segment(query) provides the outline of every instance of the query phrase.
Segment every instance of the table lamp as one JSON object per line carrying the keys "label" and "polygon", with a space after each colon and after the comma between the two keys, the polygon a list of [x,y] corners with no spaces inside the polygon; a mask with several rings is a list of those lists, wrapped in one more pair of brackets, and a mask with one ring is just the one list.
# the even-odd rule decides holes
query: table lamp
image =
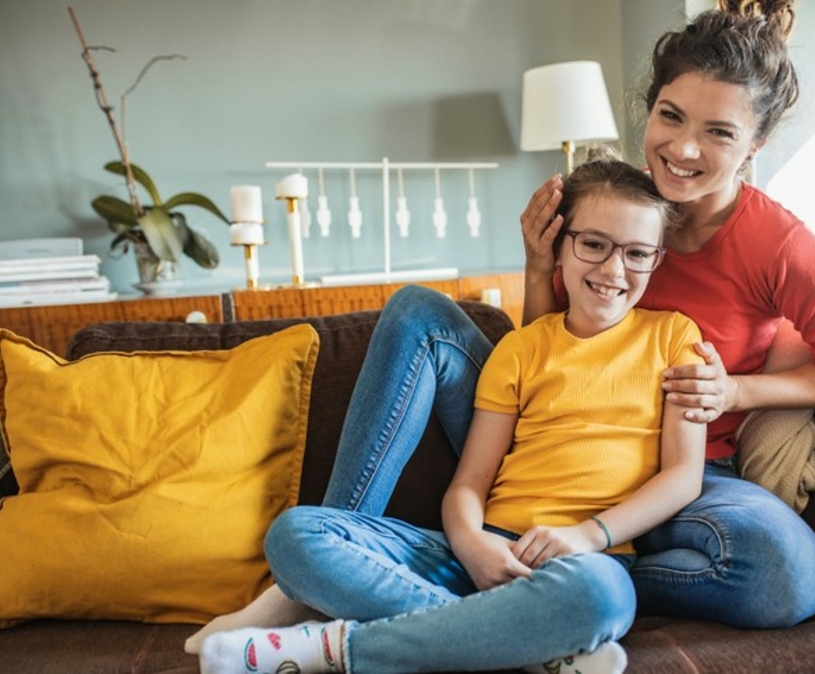
{"label": "table lamp", "polygon": [[573,170],[575,143],[585,141],[602,141],[615,140],[619,137],[600,63],[588,61],[574,61],[547,65],[527,70],[523,77],[521,149],[525,151],[539,151],[561,149],[566,156],[566,176]]}

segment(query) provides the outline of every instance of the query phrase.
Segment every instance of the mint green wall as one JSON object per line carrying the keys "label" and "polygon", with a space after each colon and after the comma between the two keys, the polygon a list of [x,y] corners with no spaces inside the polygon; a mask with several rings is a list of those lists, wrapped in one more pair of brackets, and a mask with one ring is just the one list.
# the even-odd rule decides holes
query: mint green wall
{"label": "mint green wall", "polygon": [[[128,137],[132,159],[152,173],[165,197],[186,189],[205,193],[229,213],[229,186],[259,183],[264,189],[267,245],[259,252],[264,281],[287,281],[289,261],[282,203],[273,200],[273,187],[285,172],[266,170],[265,161],[411,161],[496,161],[500,169],[476,174],[476,190],[483,216],[482,237],[470,239],[464,219],[468,188],[466,173],[442,175],[442,191],[450,220],[447,239],[436,239],[430,220],[434,190],[433,173],[405,174],[405,186],[413,218],[410,238],[393,240],[393,269],[454,266],[466,271],[521,268],[523,258],[517,218],[535,187],[563,164],[560,152],[522,153],[519,148],[522,71],[549,62],[584,59],[602,62],[621,133],[628,131],[625,96],[638,56],[632,45],[645,49],[662,28],[654,5],[665,7],[664,23],[671,24],[677,3],[664,0],[227,0],[75,0],[73,4],[89,44],[116,47],[117,53],[96,52],[96,60],[111,102],[118,108],[118,98],[152,56],[178,52],[188,60],[157,64],[128,100]],[[105,258],[111,236],[89,207],[90,200],[101,193],[124,193],[121,179],[103,172],[102,165],[117,155],[104,115],[96,108],[88,74],[63,0],[1,0],[0,5],[0,239],[48,236],[82,236],[87,251],[104,257],[103,270],[124,293],[136,279],[134,261]],[[357,173],[357,190],[365,217],[363,239],[353,241],[344,218],[351,184],[347,173],[326,172],[326,191],[334,216],[331,238],[313,237],[303,243],[307,277],[354,271],[378,271],[382,266],[380,182],[370,173]],[[242,286],[244,275],[241,250],[229,247],[227,226],[204,213],[189,210],[190,222],[218,245],[223,263],[212,273],[187,262],[183,269],[191,289]],[[313,195],[317,190],[316,174],[306,171]]]}
{"label": "mint green wall", "polygon": [[[128,100],[128,135],[132,159],[150,171],[165,196],[184,190],[203,191],[228,212],[230,184],[262,184],[268,245],[259,251],[264,280],[287,280],[289,261],[282,203],[273,201],[273,186],[283,174],[265,169],[265,161],[419,161],[486,160],[500,162],[500,169],[475,176],[483,218],[482,238],[470,239],[465,222],[467,174],[443,179],[442,189],[450,221],[447,239],[435,239],[430,221],[434,188],[432,173],[406,176],[406,190],[413,216],[411,238],[394,240],[393,267],[518,268],[522,261],[518,217],[534,187],[560,165],[560,153],[523,154],[518,150],[522,75],[525,69],[553,61],[583,58],[604,62],[610,87],[620,90],[618,1],[508,0],[75,0],[74,5],[89,44],[115,46],[117,54],[96,53],[96,60],[113,105],[152,55],[180,52],[188,60],[157,64]],[[104,255],[111,236],[89,207],[90,200],[102,192],[122,192],[121,180],[101,170],[117,153],[103,115],[95,106],[90,82],[63,0],[3,0],[0,4],[0,238],[81,235],[88,251]],[[335,215],[330,239],[312,238],[304,243],[307,276],[382,269],[380,187],[370,174],[357,174],[357,189],[365,218],[363,239],[353,241],[343,220],[350,188],[348,174],[331,173],[325,188]],[[203,213],[191,222],[218,244],[223,264],[214,272],[204,272],[189,262],[183,267],[192,284],[238,286],[244,278],[242,251],[229,247],[227,226]],[[105,260],[104,270],[123,292],[136,280],[133,260]],[[316,176],[307,173],[316,193]]]}

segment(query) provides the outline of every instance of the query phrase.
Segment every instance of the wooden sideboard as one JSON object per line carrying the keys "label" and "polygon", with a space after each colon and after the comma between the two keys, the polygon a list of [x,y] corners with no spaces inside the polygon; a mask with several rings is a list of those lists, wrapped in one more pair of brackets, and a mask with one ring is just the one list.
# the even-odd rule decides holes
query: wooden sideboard
{"label": "wooden sideboard", "polygon": [[[192,312],[202,312],[208,322],[327,315],[382,308],[388,298],[405,283],[380,284],[328,287],[285,288],[252,291],[240,290],[219,294],[154,298],[124,298],[108,302],[59,305],[0,308],[0,326],[27,338],[59,355],[65,354],[70,336],[84,326],[113,321],[185,321]],[[501,290],[501,306],[509,314],[516,326],[520,326],[523,301],[523,272],[511,272],[469,276],[448,280],[418,282],[447,294],[455,300],[480,300],[483,290],[495,288]]]}

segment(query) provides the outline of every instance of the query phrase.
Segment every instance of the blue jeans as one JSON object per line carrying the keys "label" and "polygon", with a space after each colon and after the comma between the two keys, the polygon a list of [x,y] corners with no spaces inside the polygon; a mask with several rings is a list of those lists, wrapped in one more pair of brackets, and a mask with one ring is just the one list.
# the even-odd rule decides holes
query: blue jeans
{"label": "blue jeans", "polygon": [[346,627],[346,647],[348,672],[379,674],[405,672],[470,671],[511,668],[540,663],[584,650],[593,650],[602,642],[621,639],[633,621],[637,602],[626,559],[598,553],[555,559],[534,571],[530,579],[519,579],[484,592],[478,592],[442,533],[421,529],[398,520],[327,507],[299,506],[282,514],[267,534],[266,553],[278,585],[286,595],[330,615],[352,620]]}
{"label": "blue jeans", "polygon": [[743,628],[770,628],[791,626],[815,614],[815,535],[803,519],[770,492],[719,467],[708,465],[705,470],[702,494],[673,518],[635,541],[638,556],[633,572],[640,611],[712,620]]}
{"label": "blue jeans", "polygon": [[[702,495],[675,517],[635,542],[640,556],[632,570],[641,611],[713,620],[745,628],[787,627],[815,614],[815,534],[798,515],[768,491],[711,465],[705,473]],[[461,451],[471,418],[475,386],[481,368],[493,346],[460,308],[440,293],[412,285],[395,293],[382,312],[353,395],[324,504],[374,515],[382,515],[402,469],[413,452],[434,406],[455,449]]]}
{"label": "blue jeans", "polygon": [[375,328],[347,412],[331,477],[322,505],[379,515],[383,513],[401,473],[416,447],[434,408],[455,451],[460,455],[472,418],[475,387],[483,365],[492,350],[492,345],[461,308],[441,293],[419,286],[408,286],[399,290],[390,298]]}

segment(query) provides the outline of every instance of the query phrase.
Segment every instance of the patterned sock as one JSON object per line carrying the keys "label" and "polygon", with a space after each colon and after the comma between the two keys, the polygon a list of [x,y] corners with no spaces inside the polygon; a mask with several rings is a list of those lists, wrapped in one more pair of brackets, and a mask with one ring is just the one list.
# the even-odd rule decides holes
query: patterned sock
{"label": "patterned sock", "polygon": [[627,657],[624,649],[616,642],[605,642],[594,651],[551,661],[544,664],[524,667],[522,671],[532,674],[621,674],[625,671],[627,664]]}
{"label": "patterned sock", "polygon": [[246,628],[228,632],[219,632],[206,637],[202,643],[199,656],[202,674],[242,674],[273,671],[279,674],[299,674],[340,673],[345,671],[342,661],[341,646],[344,622],[338,620],[328,623],[305,623],[292,627],[277,629]]}

